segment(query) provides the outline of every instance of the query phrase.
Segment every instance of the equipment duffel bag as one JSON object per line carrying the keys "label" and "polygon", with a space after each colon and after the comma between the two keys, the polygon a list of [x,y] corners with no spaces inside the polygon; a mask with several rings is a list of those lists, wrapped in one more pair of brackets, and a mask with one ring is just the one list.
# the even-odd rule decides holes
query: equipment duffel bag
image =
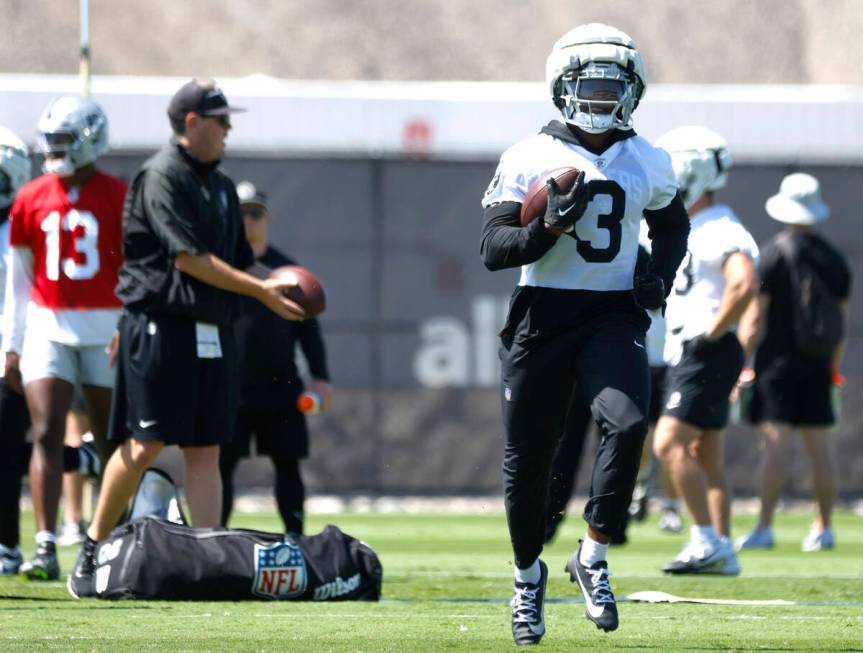
{"label": "equipment duffel bag", "polygon": [[112,599],[225,600],[262,599],[329,600],[379,600],[381,591],[382,567],[374,550],[363,542],[344,533],[335,526],[329,525],[319,534],[311,536],[294,536],[239,529],[197,529],[151,517],[145,517],[120,525],[96,550],[96,593],[99,598]]}

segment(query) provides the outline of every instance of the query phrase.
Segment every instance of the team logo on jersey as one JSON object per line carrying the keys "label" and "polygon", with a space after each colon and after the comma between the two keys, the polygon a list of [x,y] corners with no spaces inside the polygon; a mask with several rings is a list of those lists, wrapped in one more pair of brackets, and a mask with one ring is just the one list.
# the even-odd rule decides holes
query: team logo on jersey
{"label": "team logo on jersey", "polygon": [[682,394],[678,391],[673,391],[670,395],[665,407],[666,409],[671,410],[676,408],[680,406],[682,398]]}
{"label": "team logo on jersey", "polygon": [[501,176],[500,172],[496,172],[487,189],[484,196],[489,196],[496,188],[500,181]]}
{"label": "team logo on jersey", "polygon": [[606,165],[606,161],[601,158],[596,160],[594,164],[595,166],[598,170],[602,170]]}
{"label": "team logo on jersey", "polygon": [[303,594],[307,585],[307,572],[304,558],[299,546],[286,542],[282,542],[269,546],[255,544],[254,551],[254,557],[255,573],[252,585],[252,593],[260,597],[278,599],[297,597]]}

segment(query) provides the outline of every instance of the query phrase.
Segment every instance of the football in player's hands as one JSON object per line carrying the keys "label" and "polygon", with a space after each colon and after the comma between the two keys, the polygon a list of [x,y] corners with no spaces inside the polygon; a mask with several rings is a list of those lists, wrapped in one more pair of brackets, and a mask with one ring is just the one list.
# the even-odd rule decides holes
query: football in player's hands
{"label": "football in player's hands", "polygon": [[635,277],[633,287],[633,293],[637,304],[647,310],[658,310],[664,305],[665,299],[665,288],[664,283],[661,277],[653,273],[645,273]]}
{"label": "football in player's hands", "polygon": [[565,194],[570,192],[581,171],[574,167],[562,167],[550,171],[540,176],[529,188],[522,203],[521,212],[521,226],[526,226],[535,219],[545,216],[548,205],[548,189],[547,184],[549,179],[554,179],[558,194]]}
{"label": "football in player's hands", "polygon": [[309,270],[300,266],[283,266],[273,270],[268,277],[283,280],[296,280],[296,285],[284,289],[283,294],[287,298],[301,306],[306,311],[306,318],[314,317],[324,311],[326,307],[326,296],[323,286],[318,278]]}

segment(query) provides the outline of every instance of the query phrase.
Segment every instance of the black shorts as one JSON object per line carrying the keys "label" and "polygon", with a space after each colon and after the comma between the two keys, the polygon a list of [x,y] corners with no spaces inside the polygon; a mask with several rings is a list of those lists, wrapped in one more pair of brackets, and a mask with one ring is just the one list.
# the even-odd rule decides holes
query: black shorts
{"label": "black shorts", "polygon": [[658,420],[662,412],[663,401],[664,397],[664,388],[667,370],[667,366],[656,366],[650,368],[650,401],[648,411],[648,423],[655,424]]}
{"label": "black shorts", "polygon": [[668,368],[666,379],[665,398],[662,414],[671,416],[701,429],[722,429],[727,426],[729,414],[729,396],[736,383],[744,363],[744,353],[735,333],[728,333],[714,343],[710,344],[697,354],[690,351],[690,342],[684,343],[683,353],[679,364]]}
{"label": "black shorts", "polygon": [[831,371],[829,361],[799,361],[780,361],[773,365],[769,369],[757,372],[748,409],[748,419],[753,423],[768,421],[799,426],[831,426],[836,422],[831,399],[832,386]]}
{"label": "black shorts", "polygon": [[124,313],[119,324],[120,343],[109,431],[109,440],[121,442],[130,437],[140,440],[158,441],[183,447],[223,444],[232,439],[236,417],[238,395],[236,385],[236,354],[233,334],[220,327],[220,339],[223,357],[210,359],[197,358],[195,323],[187,318],[175,316],[150,316],[139,313]]}
{"label": "black shorts", "polygon": [[[239,458],[250,455],[250,443],[252,436],[255,436],[257,453],[279,459],[286,458],[303,458],[308,456],[308,431],[305,416],[297,410],[270,410],[244,407],[239,410],[236,429],[233,440],[222,447],[222,455]],[[286,400],[286,406],[293,406],[296,402],[296,398]]]}

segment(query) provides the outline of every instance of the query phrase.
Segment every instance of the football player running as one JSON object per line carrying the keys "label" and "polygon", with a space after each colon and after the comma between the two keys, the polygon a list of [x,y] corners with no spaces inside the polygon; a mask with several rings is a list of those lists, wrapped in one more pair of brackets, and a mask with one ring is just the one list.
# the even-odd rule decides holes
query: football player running
{"label": "football player running", "polygon": [[669,365],[663,411],[654,434],[654,450],[667,469],[671,479],[692,517],[691,538],[678,557],[663,568],[668,574],[705,573],[738,575],[740,568],[729,537],[730,503],[725,480],[723,456],[723,437],[729,414],[729,399],[753,342],[741,343],[735,330],[758,288],[755,260],[759,249],[730,207],[717,203],[713,193],[724,186],[731,160],[724,138],[709,129],[694,126],[673,129],[655,143],[670,153],[682,195],[690,215],[691,227],[687,256],[676,276],[674,287],[668,300],[665,357]]}
{"label": "football player running", "polygon": [[103,457],[113,378],[107,350],[117,323],[120,304],[114,293],[121,259],[121,220],[126,184],[96,169],[94,163],[108,149],[108,122],[105,113],[94,101],[65,95],[49,103],[37,125],[37,148],[44,156],[43,175],[22,187],[11,209],[10,254],[4,321],[5,378],[11,387],[25,393],[32,421],[33,452],[30,464],[30,481],[36,525],[36,556],[19,569],[24,578],[53,581],[59,577],[55,533],[63,470],[62,448],[66,416],[72,401],[74,385],[81,385],[87,404],[96,445]]}
{"label": "football player running", "polygon": [[[516,644],[537,644],[545,632],[544,603],[548,571],[539,557],[543,547],[550,466],[573,388],[578,385],[600,430],[601,439],[593,467],[590,497],[584,511],[588,532],[565,566],[571,581],[578,583],[586,600],[586,617],[607,632],[618,627],[617,605],[611,589],[606,555],[610,538],[624,520],[633,489],[646,430],[649,395],[649,370],[644,339],[650,321],[646,311],[661,308],[685,252],[689,225],[669,157],[633,132],[632,114],[644,94],[646,80],[642,58],[630,36],[603,24],[587,24],[573,29],[556,42],[547,60],[546,77],[553,101],[563,117],[505,151],[485,196],[481,254],[488,270],[522,267],[520,280],[511,300],[507,321],[501,333],[502,403],[505,437],[503,469],[506,512],[515,565],[512,630]],[[569,192],[560,192],[553,181],[548,183],[548,206],[545,215],[522,228],[519,213],[529,187],[548,171],[570,165],[583,172]],[[653,246],[647,272],[634,278],[641,218],[649,223]]]}

